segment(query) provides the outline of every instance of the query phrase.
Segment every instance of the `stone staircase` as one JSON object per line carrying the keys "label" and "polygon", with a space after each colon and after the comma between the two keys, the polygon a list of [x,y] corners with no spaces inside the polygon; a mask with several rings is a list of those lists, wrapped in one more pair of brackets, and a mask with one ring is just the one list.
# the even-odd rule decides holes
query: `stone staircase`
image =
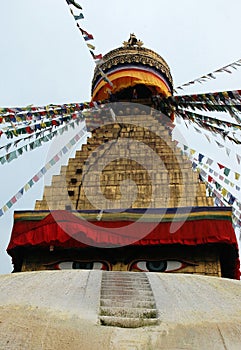
{"label": "stone staircase", "polygon": [[99,318],[102,325],[109,326],[114,326],[126,328],[132,328],[155,325],[159,323],[158,314],[152,290],[148,279],[145,273],[121,272],[108,272],[110,271],[102,273],[101,293]]}

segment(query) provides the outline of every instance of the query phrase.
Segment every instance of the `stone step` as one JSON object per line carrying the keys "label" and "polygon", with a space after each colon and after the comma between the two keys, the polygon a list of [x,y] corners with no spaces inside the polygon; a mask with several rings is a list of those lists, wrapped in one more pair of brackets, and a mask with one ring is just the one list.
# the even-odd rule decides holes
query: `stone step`
{"label": "stone step", "polygon": [[104,296],[101,299],[100,305],[102,305],[102,300],[109,300],[109,302],[110,304],[112,300],[112,305],[118,305],[118,307],[121,302],[125,307],[126,303],[132,303],[132,305],[135,301],[136,300],[141,307],[141,303],[145,302],[146,303],[151,303],[153,308],[153,303],[154,303],[152,295],[148,296],[145,295],[144,298],[141,299],[139,294],[139,299],[135,299],[131,298],[134,296],[130,295],[118,295],[112,294],[114,295],[109,294],[109,295]]}
{"label": "stone step", "polygon": [[106,283],[105,281],[105,286],[106,286],[110,285],[109,286],[113,287],[114,284],[117,287],[130,287],[128,288],[135,287],[133,288],[139,287],[144,288],[146,287],[150,289],[150,288],[149,284],[145,283],[138,282],[136,283],[132,283],[131,281],[125,282],[120,282],[122,281],[116,282],[117,281],[111,282],[107,281]]}
{"label": "stone step", "polygon": [[126,328],[134,328],[148,326],[157,325],[160,321],[156,318],[141,318],[115,317],[104,316],[100,316],[100,323],[105,326],[112,326]]}
{"label": "stone step", "polygon": [[[134,300],[129,298],[129,299],[119,301],[115,301],[115,307],[122,307],[122,306],[126,307],[127,305],[132,308],[148,308],[152,309],[155,307],[155,303],[151,297],[149,301],[148,300],[142,301],[137,301],[139,300],[133,301]],[[112,307],[113,305],[113,299],[109,299],[107,298],[105,299],[101,299],[100,306],[103,307]]]}
{"label": "stone step", "polygon": [[116,290],[111,289],[111,290],[101,290],[102,296],[114,296],[115,298],[125,296],[125,295],[130,296],[130,295],[133,296],[140,297],[140,295],[144,297],[152,296],[152,291],[147,291],[132,289],[128,290],[124,289],[114,289]]}
{"label": "stone step", "polygon": [[142,307],[137,308],[129,307],[121,307],[113,306],[111,307],[101,307],[100,310],[100,315],[103,316],[125,317],[134,318],[140,317],[141,318],[156,318],[157,316],[157,309],[141,308]]}

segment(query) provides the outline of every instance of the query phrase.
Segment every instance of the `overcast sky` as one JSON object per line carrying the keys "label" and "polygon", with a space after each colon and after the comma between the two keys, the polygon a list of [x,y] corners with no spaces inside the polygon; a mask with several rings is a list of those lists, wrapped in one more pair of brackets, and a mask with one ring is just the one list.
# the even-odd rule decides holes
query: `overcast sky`
{"label": "overcast sky", "polygon": [[[204,0],[200,1],[186,0],[152,0],[148,1],[136,0],[123,0],[119,1],[107,0],[77,0],[82,6],[85,19],[79,22],[80,26],[94,36],[95,54],[105,53],[114,48],[121,46],[123,41],[128,39],[131,32],[135,33],[138,39],[142,40],[145,46],[159,53],[169,63],[176,86],[204,75],[241,58],[240,40],[241,26],[240,18],[241,8],[241,0]],[[12,106],[41,105],[52,103],[61,103],[89,101],[94,63],[80,32],[77,27],[65,0],[17,0],[5,1],[1,0],[0,5],[0,43],[1,47],[0,64],[0,107]],[[0,180],[0,208],[46,163],[47,148],[31,152],[7,165],[1,165]],[[0,220],[0,273],[8,273],[12,269],[10,260],[5,252],[10,236],[12,226],[13,210],[33,209],[36,198],[41,198],[43,184],[41,182],[32,189],[9,211]],[[241,89],[241,70],[232,74],[220,74],[216,80],[202,84],[197,84],[185,90],[185,93],[219,91],[237,89]],[[229,158],[209,145],[204,137],[194,138],[190,134],[190,146],[200,151],[204,150],[211,157],[217,157],[238,172],[239,168],[232,153]],[[240,153],[239,146],[235,146],[233,153]],[[4,144],[5,140],[1,138],[0,143]]]}

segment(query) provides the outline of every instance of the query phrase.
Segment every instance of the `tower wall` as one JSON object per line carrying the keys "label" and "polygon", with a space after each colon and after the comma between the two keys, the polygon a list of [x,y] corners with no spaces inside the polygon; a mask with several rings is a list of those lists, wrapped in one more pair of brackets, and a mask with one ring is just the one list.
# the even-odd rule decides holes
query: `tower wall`
{"label": "tower wall", "polygon": [[[132,208],[144,208],[149,207],[153,208],[197,206],[213,206],[213,199],[206,196],[206,185],[199,181],[197,173],[193,173],[191,163],[175,146],[169,134],[169,130],[163,125],[154,114],[148,114],[133,115],[133,111],[129,111],[130,115],[121,116],[117,115],[116,120],[92,131],[92,135],[77,153],[74,158],[70,159],[68,165],[62,167],[60,175],[54,176],[51,186],[45,187],[43,200],[37,201],[35,210],[72,209],[80,210],[91,209],[114,209],[131,207]],[[133,202],[134,194],[136,194],[136,198]]]}

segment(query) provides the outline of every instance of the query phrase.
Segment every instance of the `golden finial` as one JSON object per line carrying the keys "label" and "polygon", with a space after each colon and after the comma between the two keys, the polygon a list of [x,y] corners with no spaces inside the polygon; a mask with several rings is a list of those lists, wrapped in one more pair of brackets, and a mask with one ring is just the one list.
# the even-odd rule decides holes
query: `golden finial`
{"label": "golden finial", "polygon": [[123,44],[124,47],[128,47],[135,46],[141,47],[143,44],[143,42],[139,40],[138,41],[134,33],[132,33],[131,32],[130,37],[128,41],[124,41]]}

